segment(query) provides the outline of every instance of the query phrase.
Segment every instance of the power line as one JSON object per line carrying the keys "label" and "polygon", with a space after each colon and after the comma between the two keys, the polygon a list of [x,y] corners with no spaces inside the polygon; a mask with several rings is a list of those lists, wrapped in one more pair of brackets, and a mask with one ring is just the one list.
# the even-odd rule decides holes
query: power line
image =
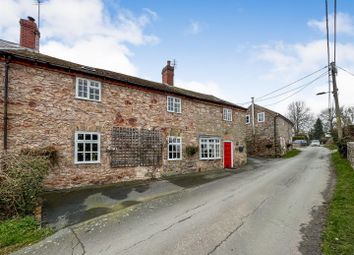
{"label": "power line", "polygon": [[344,71],[353,76],[354,76],[354,73],[351,72],[339,66],[335,66],[338,68]]}
{"label": "power line", "polygon": [[323,67],[316,71],[301,78],[280,88],[270,92],[260,97],[256,98],[257,102],[260,98],[261,99],[275,93],[276,92],[280,91],[297,83],[317,73],[321,71],[326,68],[328,67],[326,66],[324,67]]}
{"label": "power line", "polygon": [[266,107],[274,105],[282,102],[295,95],[299,93],[307,87],[312,84],[316,81],[323,77],[327,75],[327,71],[323,73],[313,80],[302,86],[298,88],[298,90],[294,93],[280,100],[275,102],[276,103],[272,103],[264,106],[266,106]]}
{"label": "power line", "polygon": [[[275,93],[275,92],[280,91],[297,83],[319,72],[328,67],[326,66],[318,70],[299,79],[278,89],[277,89],[262,96],[257,98],[256,99],[257,102],[269,100],[291,92],[302,87],[303,85],[300,86],[282,93],[276,95],[271,97],[268,97],[266,96],[268,96]],[[251,103],[253,101],[245,101],[247,102],[237,103],[239,105],[246,105]],[[266,99],[263,97],[267,97]]]}
{"label": "power line", "polygon": [[[287,91],[281,93],[273,96],[261,99],[262,100],[257,100],[257,102],[265,101],[273,99],[289,93],[293,91],[295,91],[302,88],[307,86],[308,83],[305,84],[300,86],[299,86]],[[327,70],[326,74],[328,72]]]}

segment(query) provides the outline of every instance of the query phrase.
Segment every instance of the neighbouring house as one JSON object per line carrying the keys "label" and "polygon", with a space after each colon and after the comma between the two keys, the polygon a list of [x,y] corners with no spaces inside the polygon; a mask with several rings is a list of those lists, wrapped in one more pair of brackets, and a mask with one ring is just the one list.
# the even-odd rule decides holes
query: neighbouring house
{"label": "neighbouring house", "polygon": [[253,103],[248,109],[245,121],[247,128],[247,145],[248,155],[263,156],[280,156],[286,153],[291,147],[293,132],[293,128],[294,124],[288,119],[282,115],[269,109]]}
{"label": "neighbouring house", "polygon": [[46,189],[61,189],[95,184],[114,183],[129,180],[142,179],[167,175],[226,168],[235,168],[247,162],[246,145],[246,127],[244,120],[247,109],[210,95],[203,94],[173,86],[174,68],[169,61],[162,71],[162,83],[154,82],[106,70],[85,66],[38,53],[39,39],[40,34],[33,18],[20,20],[21,34],[20,45],[0,40],[1,105],[5,106],[0,108],[1,146],[0,152],[18,152],[23,149],[53,146],[58,150],[59,163],[49,174],[45,181]]}

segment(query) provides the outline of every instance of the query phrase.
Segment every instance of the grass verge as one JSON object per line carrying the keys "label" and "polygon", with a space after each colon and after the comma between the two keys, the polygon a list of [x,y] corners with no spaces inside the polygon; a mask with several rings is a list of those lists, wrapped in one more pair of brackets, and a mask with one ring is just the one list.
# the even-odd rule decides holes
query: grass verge
{"label": "grass verge", "polygon": [[329,255],[350,255],[354,254],[354,172],[349,162],[345,159],[341,158],[338,152],[332,154],[332,161],[336,171],[337,179],[336,187],[329,208],[329,212],[324,232],[322,236],[323,240],[322,249],[324,254]]}
{"label": "grass verge", "polygon": [[27,245],[35,243],[53,233],[53,230],[49,228],[40,228],[39,223],[33,217],[27,216],[26,217],[13,219],[0,222],[0,255],[8,254]]}
{"label": "grass verge", "polygon": [[281,157],[284,158],[285,158],[285,159],[294,157],[298,155],[300,152],[301,154],[301,151],[297,149],[292,149],[294,150],[289,151]]}
{"label": "grass verge", "polygon": [[336,150],[337,149],[337,145],[335,144],[325,144],[324,147],[328,148],[330,150]]}

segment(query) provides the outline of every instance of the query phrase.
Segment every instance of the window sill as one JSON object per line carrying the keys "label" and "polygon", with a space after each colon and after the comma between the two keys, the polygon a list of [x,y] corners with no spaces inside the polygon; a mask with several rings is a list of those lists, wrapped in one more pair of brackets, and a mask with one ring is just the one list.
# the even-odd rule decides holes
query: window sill
{"label": "window sill", "polygon": [[74,98],[78,100],[93,102],[100,103],[101,103],[101,100],[95,100],[86,98],[76,97]]}
{"label": "window sill", "polygon": [[100,161],[97,161],[93,162],[74,162],[76,166],[77,165],[88,165],[101,164],[101,162]]}

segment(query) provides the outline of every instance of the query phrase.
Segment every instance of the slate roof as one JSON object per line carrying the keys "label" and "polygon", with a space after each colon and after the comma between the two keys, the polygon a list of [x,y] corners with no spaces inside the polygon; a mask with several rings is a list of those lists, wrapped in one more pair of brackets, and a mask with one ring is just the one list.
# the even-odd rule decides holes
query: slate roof
{"label": "slate roof", "polygon": [[4,49],[6,50],[11,49],[9,50],[18,49],[24,49],[20,47],[19,44],[18,44],[8,41],[1,39],[0,40],[0,50]]}
{"label": "slate roof", "polygon": [[62,68],[67,69],[74,70],[78,72],[101,77],[106,78],[112,79],[117,81],[124,82],[136,86],[145,88],[193,98],[214,103],[223,105],[230,106],[243,110],[248,110],[243,107],[227,101],[223,100],[212,95],[204,94],[161,83],[151,81],[115,72],[97,68],[89,67],[53,57],[33,51],[27,50],[19,50],[3,49],[2,50],[0,46],[0,55],[10,55],[16,59],[46,64],[52,67],[57,68]]}

